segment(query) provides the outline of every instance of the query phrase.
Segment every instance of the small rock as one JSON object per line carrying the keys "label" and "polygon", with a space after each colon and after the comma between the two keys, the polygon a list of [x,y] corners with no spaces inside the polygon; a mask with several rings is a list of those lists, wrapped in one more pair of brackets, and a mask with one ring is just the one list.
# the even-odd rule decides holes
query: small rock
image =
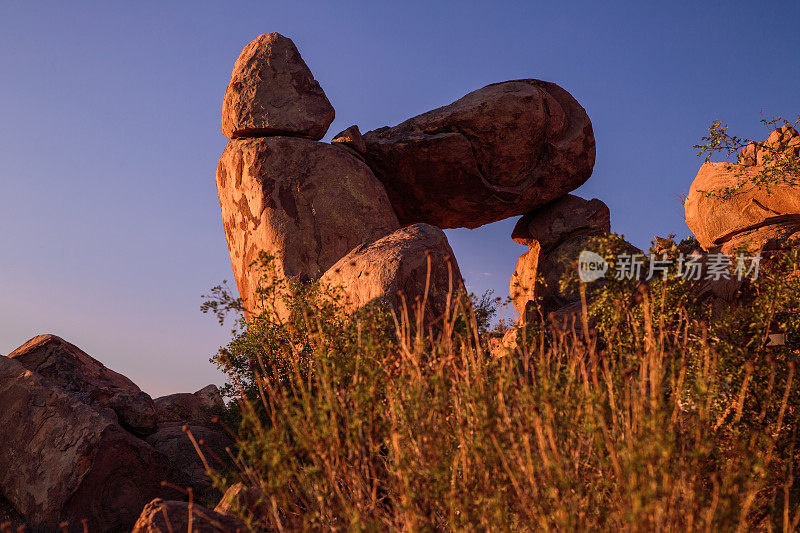
{"label": "small rock", "polygon": [[354,125],[349,127],[335,136],[334,137],[331,142],[347,146],[351,148],[361,155],[365,154],[366,150],[366,146],[359,129],[357,125]]}

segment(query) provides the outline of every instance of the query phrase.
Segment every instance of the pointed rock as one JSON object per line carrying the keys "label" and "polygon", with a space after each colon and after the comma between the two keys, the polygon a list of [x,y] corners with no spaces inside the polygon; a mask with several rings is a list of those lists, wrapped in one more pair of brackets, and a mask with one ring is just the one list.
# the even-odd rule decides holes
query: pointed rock
{"label": "pointed rock", "polygon": [[235,63],[230,82],[224,96],[222,112],[222,133],[229,138],[249,137],[273,135],[294,135],[319,140],[324,136],[335,115],[334,110],[324,92],[303,60],[292,40],[277,33],[262,34],[246,46]]}

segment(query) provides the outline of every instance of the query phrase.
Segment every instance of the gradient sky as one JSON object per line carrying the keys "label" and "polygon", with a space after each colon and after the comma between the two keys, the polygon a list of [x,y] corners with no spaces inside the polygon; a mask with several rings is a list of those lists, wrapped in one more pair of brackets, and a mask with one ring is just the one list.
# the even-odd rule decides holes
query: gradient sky
{"label": "gradient sky", "polygon": [[[51,332],[66,338],[155,395],[194,390],[222,378],[207,361],[229,333],[199,311],[200,295],[219,281],[232,278],[214,182],[214,169],[227,140],[220,133],[220,105],[234,62],[244,45],[261,33],[277,31],[293,39],[337,111],[326,139],[353,123],[365,131],[402,120],[447,103],[489,83],[518,78],[539,78],[561,84],[586,108],[595,128],[597,157],[594,175],[576,194],[602,199],[611,209],[613,229],[643,247],[655,235],[688,235],[681,202],[701,162],[691,148],[717,117],[741,135],[762,139],[768,133],[758,122],[761,116],[796,116],[800,110],[800,3],[796,1],[752,2],[415,2],[3,2],[0,20],[0,178],[2,185],[0,217],[0,353],[7,353],[36,334]],[[447,231],[468,284],[478,293],[490,288],[505,297],[517,257],[526,250],[510,240],[513,218],[474,230]]]}

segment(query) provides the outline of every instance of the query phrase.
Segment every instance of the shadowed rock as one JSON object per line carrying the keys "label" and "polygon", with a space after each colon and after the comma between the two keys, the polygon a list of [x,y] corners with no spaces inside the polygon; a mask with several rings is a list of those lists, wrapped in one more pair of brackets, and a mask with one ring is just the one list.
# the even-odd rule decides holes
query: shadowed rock
{"label": "shadowed rock", "polygon": [[222,133],[229,138],[275,135],[296,135],[317,140],[323,137],[334,118],[334,110],[321,87],[314,77],[291,40],[277,33],[269,33],[258,37],[244,48],[234,66],[230,82],[224,96],[222,112]]}
{"label": "shadowed rock", "polygon": [[80,400],[101,410],[110,410],[112,417],[124,427],[140,436],[149,434],[156,430],[157,422],[156,406],[150,396],[143,392],[128,378],[109,369],[74,345],[54,335],[47,334],[34,337],[8,355],[27,368],[43,376],[61,388],[72,393]]}
{"label": "shadowed rock", "polygon": [[394,127],[384,127],[364,134],[367,161],[386,188],[401,224],[424,222],[443,228],[467,227],[472,228],[527,212],[554,200],[583,184],[591,174],[595,158],[595,143],[591,123],[585,111],[569,93],[555,84],[538,80],[526,79],[493,84],[470,93],[453,103],[410,119]]}
{"label": "shadowed rock", "polygon": [[4,435],[0,450],[0,488],[3,494],[33,526],[54,527],[63,519],[79,525],[82,518],[88,519],[90,531],[122,531],[131,526],[145,503],[164,492],[159,483],[166,477],[167,465],[163,456],[79,399],[11,358],[0,356],[0,434]]}

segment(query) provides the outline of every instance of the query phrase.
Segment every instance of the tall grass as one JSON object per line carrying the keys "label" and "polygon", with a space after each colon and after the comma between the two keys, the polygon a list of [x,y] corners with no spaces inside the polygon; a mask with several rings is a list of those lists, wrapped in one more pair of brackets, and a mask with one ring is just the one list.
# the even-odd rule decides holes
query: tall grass
{"label": "tall grass", "polygon": [[[520,331],[515,349],[489,351],[488,335],[470,299],[453,292],[445,314],[431,325],[418,309],[392,314],[373,307],[352,318],[338,312],[334,300],[306,295],[294,302],[294,317],[283,323],[267,310],[253,318],[219,357],[238,393],[238,473],[217,476],[222,486],[241,479],[263,501],[241,512],[253,527],[274,530],[587,530],[670,531],[797,530],[799,522],[796,438],[798,397],[793,344],[775,349],[741,342],[742,350],[730,348],[749,330],[731,317],[747,316],[748,306],[767,304],[756,296],[714,328],[680,288],[655,285],[645,288],[605,285],[590,303],[581,289],[585,313],[558,328],[544,320]],[[754,332],[765,325],[754,320]]]}

